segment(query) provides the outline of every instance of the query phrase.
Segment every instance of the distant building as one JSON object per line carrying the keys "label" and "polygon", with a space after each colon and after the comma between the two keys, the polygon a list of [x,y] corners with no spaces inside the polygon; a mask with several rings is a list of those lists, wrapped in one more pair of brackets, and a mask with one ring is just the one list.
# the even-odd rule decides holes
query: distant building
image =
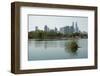
{"label": "distant building", "polygon": [[75,32],[74,23],[75,22],[72,22],[72,26],[70,26],[70,32],[73,33]]}
{"label": "distant building", "polygon": [[75,28],[75,32],[79,32],[79,29],[76,21]]}
{"label": "distant building", "polygon": [[59,31],[58,30],[55,26],[55,32]]}
{"label": "distant building", "polygon": [[60,28],[60,33],[65,34],[65,28],[63,27]]}
{"label": "distant building", "polygon": [[51,32],[55,32],[55,30],[53,29],[48,30]]}
{"label": "distant building", "polygon": [[60,32],[64,34],[69,33],[79,32],[79,27],[78,29],[77,21],[74,28],[74,22],[72,22],[72,26],[68,26],[62,27],[60,28]]}
{"label": "distant building", "polygon": [[36,32],[38,30],[38,26],[36,26],[35,29]]}
{"label": "distant building", "polygon": [[49,30],[48,26],[46,24],[44,27],[44,31],[48,32]]}
{"label": "distant building", "polygon": [[69,33],[71,33],[73,31],[71,26],[67,26],[60,28],[60,32],[64,34]]}
{"label": "distant building", "polygon": [[75,22],[72,22],[71,31],[74,32],[75,32],[74,23]]}

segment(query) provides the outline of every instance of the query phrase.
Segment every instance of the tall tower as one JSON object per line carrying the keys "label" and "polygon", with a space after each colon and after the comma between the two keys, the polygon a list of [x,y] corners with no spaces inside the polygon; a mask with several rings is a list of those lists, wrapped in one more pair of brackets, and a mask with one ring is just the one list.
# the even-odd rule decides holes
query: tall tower
{"label": "tall tower", "polygon": [[72,22],[72,26],[74,26],[74,22]]}
{"label": "tall tower", "polygon": [[72,24],[72,32],[75,32],[74,23],[73,21]]}
{"label": "tall tower", "polygon": [[79,27],[78,29],[77,21],[75,25],[76,32],[79,32]]}
{"label": "tall tower", "polygon": [[57,32],[58,31],[56,27],[55,28],[55,32]]}
{"label": "tall tower", "polygon": [[38,26],[36,26],[35,29],[36,32],[38,30]]}
{"label": "tall tower", "polygon": [[48,26],[46,24],[44,27],[44,31],[48,32],[49,30]]}

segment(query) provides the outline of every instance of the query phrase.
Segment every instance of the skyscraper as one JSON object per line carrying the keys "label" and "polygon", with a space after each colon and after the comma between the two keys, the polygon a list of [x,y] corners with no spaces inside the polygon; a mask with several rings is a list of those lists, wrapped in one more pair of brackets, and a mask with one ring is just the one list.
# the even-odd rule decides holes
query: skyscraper
{"label": "skyscraper", "polygon": [[55,26],[55,32],[59,31],[58,30]]}
{"label": "skyscraper", "polygon": [[72,33],[79,32],[79,29],[77,23],[78,22],[74,23],[73,21],[71,26],[69,26],[61,27],[60,30],[60,32],[64,34],[68,33]]}
{"label": "skyscraper", "polygon": [[39,30],[38,29],[38,26],[35,26],[35,31]]}
{"label": "skyscraper", "polygon": [[74,22],[72,22],[72,26],[74,27]]}
{"label": "skyscraper", "polygon": [[46,24],[44,27],[44,31],[48,32],[49,30],[48,26]]}
{"label": "skyscraper", "polygon": [[61,28],[60,27],[60,32],[64,34],[69,33],[73,33],[73,26],[66,26]]}
{"label": "skyscraper", "polygon": [[63,27],[60,28],[60,33],[65,34],[65,30],[64,32],[65,28]]}
{"label": "skyscraper", "polygon": [[75,26],[75,32],[79,32],[79,29],[76,21]]}
{"label": "skyscraper", "polygon": [[74,23],[75,22],[72,22],[71,31],[73,34],[75,32]]}

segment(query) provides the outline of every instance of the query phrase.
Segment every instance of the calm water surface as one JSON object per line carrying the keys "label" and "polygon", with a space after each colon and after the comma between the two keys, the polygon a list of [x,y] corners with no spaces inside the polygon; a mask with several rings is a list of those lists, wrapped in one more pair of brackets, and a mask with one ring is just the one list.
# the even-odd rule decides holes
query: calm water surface
{"label": "calm water surface", "polygon": [[79,39],[77,42],[79,46],[79,48],[75,51],[74,52],[70,50],[66,47],[68,43],[70,40],[63,40],[49,41],[37,41],[33,39],[29,39],[28,44],[28,60],[48,60],[63,59],[72,59],[87,58],[88,56],[88,44],[87,39]]}

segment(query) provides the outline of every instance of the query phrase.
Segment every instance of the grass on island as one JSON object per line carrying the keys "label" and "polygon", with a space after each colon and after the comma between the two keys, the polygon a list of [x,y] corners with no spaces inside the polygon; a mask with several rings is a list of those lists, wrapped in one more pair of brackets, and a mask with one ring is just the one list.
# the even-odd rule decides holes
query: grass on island
{"label": "grass on island", "polygon": [[77,52],[78,48],[79,48],[78,44],[76,40],[71,40],[70,42],[69,40],[67,47],[69,51],[73,53]]}

